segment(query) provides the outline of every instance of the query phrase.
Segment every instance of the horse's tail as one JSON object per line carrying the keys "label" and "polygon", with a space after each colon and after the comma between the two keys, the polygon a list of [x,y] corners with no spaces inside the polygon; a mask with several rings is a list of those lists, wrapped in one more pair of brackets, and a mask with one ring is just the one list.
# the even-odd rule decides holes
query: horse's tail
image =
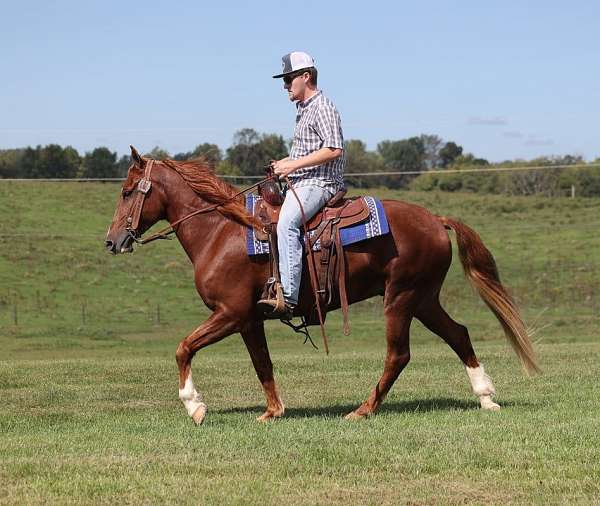
{"label": "horse's tail", "polygon": [[471,284],[494,314],[504,329],[505,335],[522,363],[524,370],[528,373],[540,372],[531,342],[529,333],[520,315],[516,304],[501,283],[495,261],[490,251],[486,248],[478,234],[472,229],[459,221],[445,217],[439,217],[444,227],[455,230],[460,259],[466,276]]}

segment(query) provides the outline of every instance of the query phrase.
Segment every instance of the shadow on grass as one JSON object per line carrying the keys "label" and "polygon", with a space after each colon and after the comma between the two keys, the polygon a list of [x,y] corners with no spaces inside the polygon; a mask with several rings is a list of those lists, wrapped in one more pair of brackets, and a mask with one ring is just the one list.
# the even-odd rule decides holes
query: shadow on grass
{"label": "shadow on grass", "polygon": [[[395,401],[385,402],[378,411],[379,414],[386,413],[412,413],[446,411],[475,411],[479,409],[479,405],[476,400],[470,401],[448,398],[433,398],[431,399],[400,401]],[[285,418],[335,417],[340,417],[345,415],[357,408],[358,404],[354,405],[346,404],[344,405],[339,405],[319,407],[286,407]],[[228,408],[214,411],[220,414],[243,413],[255,412],[260,413],[264,412],[265,406],[253,406]],[[524,402],[500,401],[501,407],[524,406],[529,404]]]}

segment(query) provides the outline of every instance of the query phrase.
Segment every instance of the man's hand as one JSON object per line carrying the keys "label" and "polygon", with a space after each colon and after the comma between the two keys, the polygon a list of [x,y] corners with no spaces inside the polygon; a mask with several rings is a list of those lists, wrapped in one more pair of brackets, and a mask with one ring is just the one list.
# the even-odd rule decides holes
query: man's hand
{"label": "man's hand", "polygon": [[274,174],[280,178],[284,178],[294,171],[298,168],[296,165],[296,160],[292,160],[288,158],[285,158],[280,160],[271,162],[271,166],[273,169]]}
{"label": "man's hand", "polygon": [[280,178],[284,178],[294,171],[307,167],[312,167],[324,164],[337,158],[343,155],[343,150],[339,148],[334,148],[324,147],[301,158],[293,160],[288,157],[277,161],[272,161],[271,164],[274,174]]}

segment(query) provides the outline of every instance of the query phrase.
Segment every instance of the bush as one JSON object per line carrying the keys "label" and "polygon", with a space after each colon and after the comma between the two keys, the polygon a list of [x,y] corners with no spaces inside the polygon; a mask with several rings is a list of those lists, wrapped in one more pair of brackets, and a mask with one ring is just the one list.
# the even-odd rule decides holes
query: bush
{"label": "bush", "polygon": [[564,193],[567,194],[571,191],[571,187],[574,186],[576,195],[586,197],[600,197],[600,168],[591,168],[571,169],[566,169],[561,175],[560,182],[560,186]]}

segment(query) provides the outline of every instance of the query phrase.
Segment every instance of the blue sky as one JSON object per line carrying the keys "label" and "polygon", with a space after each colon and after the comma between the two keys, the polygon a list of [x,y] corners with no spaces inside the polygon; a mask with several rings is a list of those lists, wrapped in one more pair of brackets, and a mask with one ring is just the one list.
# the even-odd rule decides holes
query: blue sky
{"label": "blue sky", "polygon": [[280,69],[281,55],[292,50],[305,50],[314,56],[319,70],[319,86],[339,107],[346,139],[360,138],[373,150],[378,141],[428,133],[458,142],[468,151],[493,161],[558,154],[579,154],[590,160],[600,156],[600,71],[599,2],[511,1],[334,2],[300,1],[213,2],[193,1],[2,1],[0,40],[0,149],[55,142],[76,147],[81,153],[101,145],[126,154],[130,143],[146,151],[158,144],[172,153],[189,150],[201,142],[213,142],[226,149],[235,131],[246,126],[291,138],[295,111],[283,91],[281,81],[270,77]]}

